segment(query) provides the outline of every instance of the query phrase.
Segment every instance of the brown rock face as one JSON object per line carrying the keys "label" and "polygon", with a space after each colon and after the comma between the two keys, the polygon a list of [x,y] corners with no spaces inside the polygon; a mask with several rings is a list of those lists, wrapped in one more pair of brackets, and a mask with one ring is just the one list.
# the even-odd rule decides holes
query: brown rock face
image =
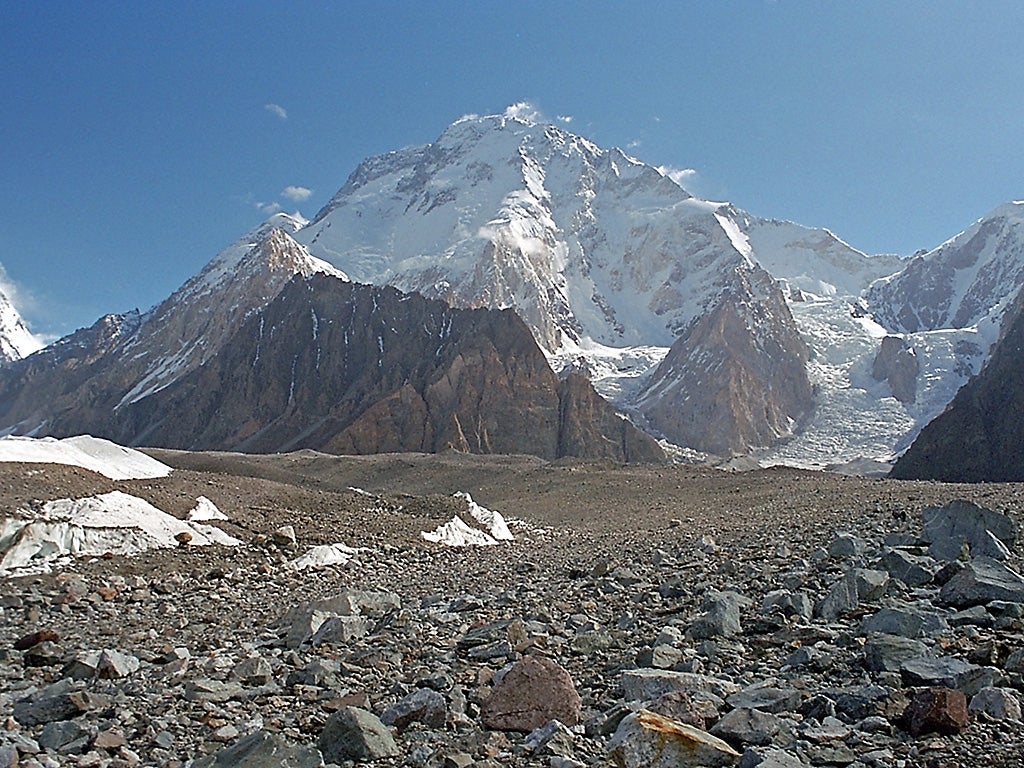
{"label": "brown rock face", "polygon": [[933,687],[919,694],[911,702],[903,715],[908,731],[915,736],[930,733],[950,734],[958,732],[968,725],[969,721],[968,707],[966,697],[961,691],[942,687]]}
{"label": "brown rock face", "polygon": [[[127,387],[140,387],[119,354],[105,354],[99,370],[81,381],[82,392],[96,392],[96,403],[81,414],[73,403],[59,409],[51,434],[75,434],[85,431],[126,444],[198,450],[285,451],[310,448],[337,453],[434,452],[449,450],[482,453],[531,454],[551,459],[566,456],[632,461],[665,459],[657,443],[621,418],[582,378],[560,384],[524,323],[511,311],[461,310],[395,289],[356,285],[327,275],[297,276],[266,307],[252,312],[204,363],[160,389],[132,402],[121,399]],[[60,375],[58,365],[20,381],[19,397],[33,387]],[[34,402],[44,416],[52,404]],[[17,378],[6,385],[17,390]]]}
{"label": "brown rock face", "polygon": [[482,721],[486,727],[497,730],[529,732],[544,725],[554,719],[570,727],[578,724],[581,711],[581,700],[568,673],[552,660],[544,657],[531,655],[525,657],[513,666],[495,687],[491,695],[483,705],[481,713]]}
{"label": "brown rock face", "polygon": [[744,294],[728,293],[712,311],[700,319],[677,340],[655,372],[641,399],[641,410],[651,426],[674,443],[719,455],[747,452],[751,448],[766,447],[790,432],[813,408],[813,392],[805,370],[810,353],[797,330],[782,295],[766,273],[754,273],[742,282]]}

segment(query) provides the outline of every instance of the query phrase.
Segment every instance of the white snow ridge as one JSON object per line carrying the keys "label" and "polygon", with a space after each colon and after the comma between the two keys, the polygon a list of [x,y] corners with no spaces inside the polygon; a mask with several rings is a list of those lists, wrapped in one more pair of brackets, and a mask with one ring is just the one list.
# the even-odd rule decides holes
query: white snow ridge
{"label": "white snow ridge", "polygon": [[465,501],[467,506],[466,514],[472,522],[467,521],[463,516],[456,515],[451,521],[440,526],[433,531],[425,531],[420,534],[427,541],[455,547],[472,546],[493,546],[502,541],[512,541],[514,538],[501,514],[496,511],[485,508],[476,503],[468,493],[458,492],[454,497]]}
{"label": "white snow ridge", "polygon": [[69,557],[100,556],[107,554],[131,555],[155,548],[179,547],[179,537],[187,534],[189,546],[217,544],[237,547],[241,542],[213,526],[181,521],[155,507],[143,499],[118,491],[105,494],[76,500],[62,499],[46,502],[40,510],[18,509],[12,516],[0,518],[0,574],[11,572],[24,573],[46,571],[56,563]]}
{"label": "white snow ridge", "polygon": [[16,462],[49,463],[76,466],[96,472],[114,480],[146,479],[164,477],[172,471],[170,467],[138,451],[118,445],[107,440],[86,435],[61,439],[8,436],[0,438],[0,462]]}

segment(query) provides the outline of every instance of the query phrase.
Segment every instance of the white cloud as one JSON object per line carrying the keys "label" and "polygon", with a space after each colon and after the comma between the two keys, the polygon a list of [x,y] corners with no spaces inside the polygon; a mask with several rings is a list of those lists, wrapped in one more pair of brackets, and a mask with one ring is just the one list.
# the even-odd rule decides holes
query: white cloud
{"label": "white cloud", "polygon": [[286,120],[288,116],[286,109],[275,103],[265,104],[264,108],[282,120]]}
{"label": "white cloud", "polygon": [[655,169],[691,194],[695,194],[694,189],[700,187],[700,180],[699,173],[694,169],[690,168],[680,169],[667,166],[659,166]]}
{"label": "white cloud", "polygon": [[276,202],[260,202],[258,201],[253,204],[263,215],[270,216],[282,210],[282,206]]}
{"label": "white cloud", "polygon": [[302,202],[310,198],[313,193],[311,189],[300,186],[290,185],[284,188],[280,194],[284,197],[294,202]]}
{"label": "white cloud", "polygon": [[626,149],[634,149],[638,148],[642,145],[642,141],[639,139],[633,139],[626,144]]}
{"label": "white cloud", "polygon": [[529,124],[537,124],[545,121],[543,114],[536,106],[526,101],[521,101],[510,106],[505,110],[504,115],[507,118],[519,120]]}
{"label": "white cloud", "polygon": [[574,119],[572,115],[559,115],[556,119],[565,124],[570,124]]}

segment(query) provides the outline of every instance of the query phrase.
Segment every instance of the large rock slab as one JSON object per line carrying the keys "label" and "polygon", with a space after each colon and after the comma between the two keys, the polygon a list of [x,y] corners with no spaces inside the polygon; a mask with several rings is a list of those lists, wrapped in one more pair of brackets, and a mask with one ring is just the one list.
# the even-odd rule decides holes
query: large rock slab
{"label": "large rock slab", "polygon": [[1007,515],[962,500],[958,500],[940,507],[931,507],[924,510],[923,515],[924,523],[922,537],[929,545],[929,553],[935,558],[948,561],[959,559],[965,544],[973,557],[983,556],[1001,560],[1007,557],[1009,549],[1013,547],[1017,536],[1016,526]]}
{"label": "large rock slab", "polygon": [[295,746],[288,744],[282,736],[264,731],[257,731],[215,754],[200,758],[190,764],[194,768],[319,768],[324,765],[323,757],[317,748],[304,746]]}
{"label": "large rock slab", "polygon": [[370,761],[386,757],[396,757],[401,755],[401,751],[395,742],[389,729],[373,714],[357,707],[348,706],[334,713],[327,721],[318,742],[319,747],[326,761],[340,763],[347,760],[362,761]]}
{"label": "large rock slab", "polygon": [[518,662],[507,672],[484,703],[481,710],[481,719],[486,727],[496,730],[530,732],[554,719],[570,727],[579,724],[581,709],[581,699],[568,673],[552,660],[542,656],[528,655]]}
{"label": "large rock slab", "polygon": [[646,702],[652,701],[672,692],[684,692],[690,694],[711,694],[722,698],[742,690],[740,686],[732,682],[697,673],[652,669],[625,670],[621,677],[621,686],[626,700]]}
{"label": "large rock slab", "polygon": [[610,756],[618,768],[709,768],[737,765],[741,755],[726,742],[702,730],[667,718],[647,710],[642,710],[623,719],[608,745]]}
{"label": "large rock slab", "polygon": [[1019,603],[1024,603],[1024,577],[996,560],[984,556],[974,559],[944,585],[940,592],[940,598],[944,603],[959,608],[964,608],[976,605],[983,605],[995,600]]}

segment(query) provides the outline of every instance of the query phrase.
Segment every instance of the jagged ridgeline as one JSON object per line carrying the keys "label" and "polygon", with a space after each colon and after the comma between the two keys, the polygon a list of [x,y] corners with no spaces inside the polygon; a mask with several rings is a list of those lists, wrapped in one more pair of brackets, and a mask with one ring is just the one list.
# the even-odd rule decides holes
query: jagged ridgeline
{"label": "jagged ridgeline", "polygon": [[[1005,337],[1007,311],[1024,283],[1024,203],[1002,205],[964,232],[910,259],[861,253],[827,230],[757,217],[727,204],[696,199],[660,169],[514,109],[498,115],[464,117],[446,128],[435,141],[364,160],[312,221],[278,214],[221,253],[163,303],[146,313],[107,317],[0,373],[0,428],[19,433],[66,435],[78,430],[145,443],[166,432],[182,445],[227,445],[260,451],[315,443],[341,452],[418,445],[418,450],[526,451],[540,455],[643,456],[633,430],[608,416],[607,403],[658,440],[714,456],[741,455],[812,468],[892,462],[983,366]],[[275,346],[310,319],[307,303],[280,310],[273,341],[264,336],[262,377],[256,379],[252,362],[229,347],[249,345],[253,327],[296,275],[395,287],[460,310],[513,311],[540,350],[529,359],[558,377],[561,432],[502,426],[513,395],[521,425],[533,425],[556,401],[532,402],[541,373],[527,387],[516,335],[482,319],[504,376],[479,384],[478,415],[447,402],[430,376],[453,376],[416,329],[384,330],[348,359],[366,358],[362,377],[350,368],[325,392],[305,392],[318,368],[303,368],[307,345],[279,351]],[[425,358],[401,360],[402,378],[368,383],[396,351]],[[475,348],[458,359],[488,360],[490,354]],[[185,379],[209,392],[184,396]],[[190,415],[200,404],[213,409],[203,421]],[[218,423],[219,413],[231,413],[237,424]],[[453,400],[471,396],[456,386]],[[183,414],[161,413],[173,403]],[[215,366],[226,381],[209,378]],[[193,423],[191,441],[180,431]]]}

